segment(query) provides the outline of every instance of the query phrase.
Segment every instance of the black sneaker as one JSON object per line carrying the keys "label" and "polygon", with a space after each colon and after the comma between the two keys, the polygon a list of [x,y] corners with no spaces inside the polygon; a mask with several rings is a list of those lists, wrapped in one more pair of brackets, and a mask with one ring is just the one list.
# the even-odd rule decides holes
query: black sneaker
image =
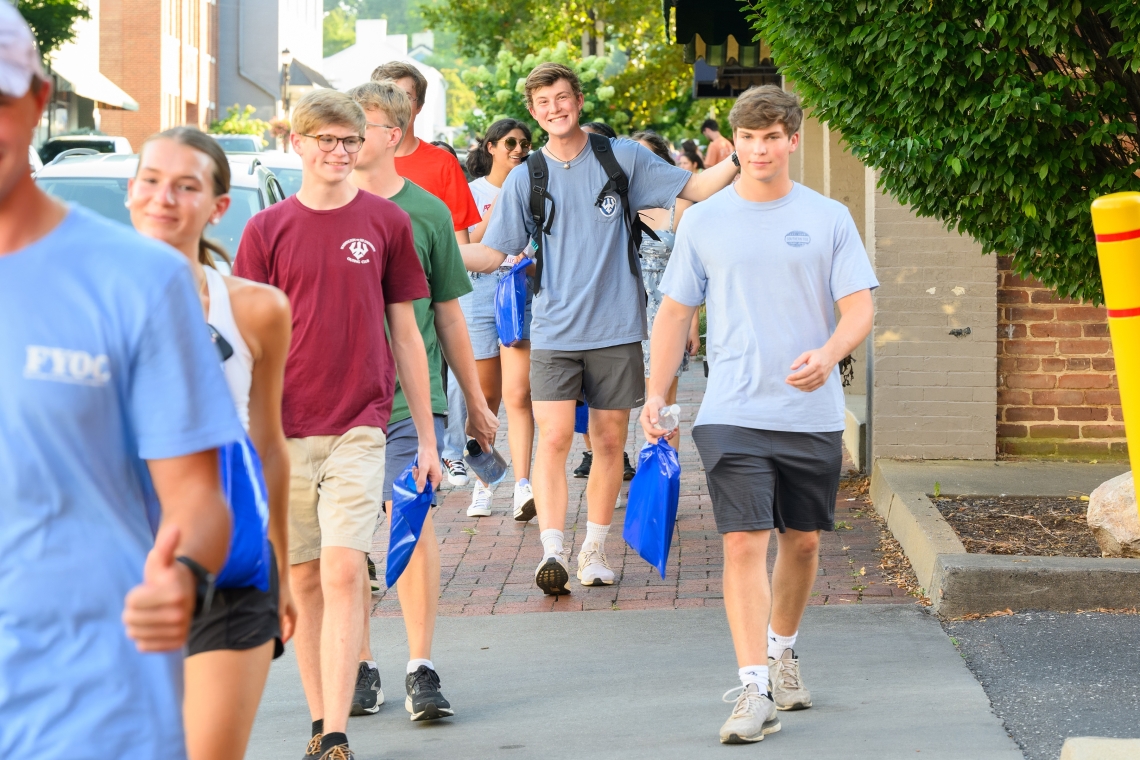
{"label": "black sneaker", "polygon": [[453,716],[455,712],[440,691],[440,679],[436,672],[422,664],[415,672],[406,676],[406,695],[405,707],[411,715],[411,721],[428,721]]}
{"label": "black sneaker", "polygon": [[378,711],[384,700],[378,669],[370,667],[367,663],[361,662],[359,666],[350,715],[355,716],[374,714]]}
{"label": "black sneaker", "polygon": [[631,463],[627,452],[623,452],[623,461],[624,465],[623,478],[624,481],[631,481],[635,475],[636,472]]}
{"label": "black sneaker", "polygon": [[376,567],[370,555],[366,555],[367,567],[371,593],[375,594],[380,592],[382,590],[376,575]]}
{"label": "black sneaker", "polygon": [[320,748],[322,735],[318,733],[311,738],[307,746],[305,754],[303,756],[303,760],[319,760],[321,756],[321,752]]}
{"label": "black sneaker", "polygon": [[581,463],[573,472],[573,476],[576,478],[588,478],[591,470],[592,462],[592,451],[585,451],[583,454],[583,458]]}

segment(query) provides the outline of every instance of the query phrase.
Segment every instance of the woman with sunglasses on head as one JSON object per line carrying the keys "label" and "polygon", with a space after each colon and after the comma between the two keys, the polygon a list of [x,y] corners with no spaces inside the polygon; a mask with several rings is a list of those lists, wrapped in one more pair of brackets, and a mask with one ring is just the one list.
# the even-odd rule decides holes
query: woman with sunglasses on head
{"label": "woman with sunglasses on head", "polygon": [[[496,414],[502,401],[506,406],[508,440],[515,480],[513,514],[516,520],[527,521],[535,515],[534,500],[529,480],[534,434],[529,382],[531,305],[529,293],[524,317],[523,340],[514,347],[500,346],[495,320],[495,293],[500,279],[513,265],[518,257],[508,257],[501,268],[494,274],[469,273],[473,286],[473,292],[459,299],[470,333],[482,389],[490,409]],[[469,185],[483,220],[469,229],[471,242],[479,242],[486,229],[495,200],[510,171],[525,163],[531,147],[531,129],[522,121],[506,118],[492,124],[477,148],[469,152],[467,159],[468,174],[476,178]],[[491,514],[492,490],[476,478],[472,502],[467,512],[468,516],[487,516]],[[456,401],[453,394],[448,407],[455,409]],[[450,422],[448,434],[453,435],[454,421]],[[460,418],[458,429],[461,435],[463,422]]]}
{"label": "woman with sunglasses on head", "polygon": [[[185,664],[184,720],[189,760],[239,760],[243,757],[270,665],[292,634],[297,617],[290,590],[287,562],[289,459],[280,416],[284,368],[291,337],[291,315],[288,299],[277,288],[222,274],[214,266],[215,255],[228,259],[227,253],[204,237],[207,226],[218,223],[229,207],[230,167],[226,156],[215,140],[192,127],[177,127],[152,136],[141,147],[137,175],[129,182],[127,205],[135,228],[144,235],[167,243],[187,257],[239,416],[257,453],[238,448],[239,463],[231,483],[247,476],[251,494],[268,494],[268,526],[258,506],[232,500],[235,527],[228,561],[218,577],[212,604],[194,617]],[[236,551],[242,525],[251,526],[253,553]],[[259,457],[264,480],[256,472]],[[186,329],[203,329],[199,323]]]}

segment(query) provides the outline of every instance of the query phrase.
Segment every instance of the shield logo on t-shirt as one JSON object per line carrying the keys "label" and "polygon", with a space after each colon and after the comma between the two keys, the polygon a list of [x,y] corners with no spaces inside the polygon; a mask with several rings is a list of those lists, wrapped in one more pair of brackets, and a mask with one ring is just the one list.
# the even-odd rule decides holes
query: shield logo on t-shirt
{"label": "shield logo on t-shirt", "polygon": [[369,263],[370,259],[364,258],[371,251],[376,251],[375,246],[370,242],[366,240],[358,238],[354,238],[345,241],[340,247],[342,251],[347,247],[352,256],[347,259],[349,262],[358,264]]}
{"label": "shield logo on t-shirt", "polygon": [[610,219],[616,211],[618,204],[618,199],[611,195],[606,195],[603,199],[599,207],[603,216]]}

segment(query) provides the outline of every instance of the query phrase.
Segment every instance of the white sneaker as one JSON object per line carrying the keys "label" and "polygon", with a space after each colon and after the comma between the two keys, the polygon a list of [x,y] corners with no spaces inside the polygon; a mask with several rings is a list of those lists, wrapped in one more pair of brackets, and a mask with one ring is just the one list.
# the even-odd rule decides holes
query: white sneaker
{"label": "white sneaker", "polygon": [[454,486],[464,486],[468,484],[470,480],[465,463],[461,460],[441,459],[448,474],[448,482]]}
{"label": "white sneaker", "polygon": [[473,499],[471,504],[467,510],[467,516],[472,517],[491,516],[491,505],[493,494],[493,490],[489,488],[476,478],[473,495]]}
{"label": "white sneaker", "polygon": [[546,595],[563,595],[570,594],[568,583],[569,574],[567,564],[560,555],[548,555],[542,559],[535,571],[535,583]]}
{"label": "white sneaker", "polygon": [[516,521],[527,522],[536,516],[536,510],[532,488],[530,482],[516,482],[514,490],[514,505],[513,516]]}
{"label": "white sneaker", "polygon": [[[758,742],[764,739],[765,735],[777,732],[781,729],[776,706],[767,694],[760,691],[754,683],[746,687],[742,686],[728,691],[722,698],[723,702],[736,703],[729,718],[720,729],[720,742],[727,744],[733,744]],[[739,690],[739,695],[734,698],[729,697]]]}
{"label": "white sneaker", "polygon": [[583,586],[591,586],[612,585],[615,580],[615,574],[608,564],[604,551],[598,544],[586,544],[578,556],[578,566],[577,577]]}

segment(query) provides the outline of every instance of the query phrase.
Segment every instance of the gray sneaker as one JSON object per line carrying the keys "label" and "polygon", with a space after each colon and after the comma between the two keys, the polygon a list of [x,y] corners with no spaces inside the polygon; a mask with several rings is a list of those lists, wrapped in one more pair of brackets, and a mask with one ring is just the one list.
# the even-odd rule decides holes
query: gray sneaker
{"label": "gray sneaker", "polygon": [[[723,695],[722,700],[727,703],[735,702],[732,713],[720,730],[720,742],[727,744],[738,744],[762,741],[767,734],[778,732],[781,728],[776,709],[769,694],[760,692],[755,683],[729,690]],[[729,696],[738,691],[741,693],[734,699]]]}
{"label": "gray sneaker", "polygon": [[812,704],[811,695],[803,683],[799,668],[799,661],[793,650],[789,648],[784,651],[779,659],[769,658],[768,667],[773,700],[778,710],[798,710],[810,708]]}

